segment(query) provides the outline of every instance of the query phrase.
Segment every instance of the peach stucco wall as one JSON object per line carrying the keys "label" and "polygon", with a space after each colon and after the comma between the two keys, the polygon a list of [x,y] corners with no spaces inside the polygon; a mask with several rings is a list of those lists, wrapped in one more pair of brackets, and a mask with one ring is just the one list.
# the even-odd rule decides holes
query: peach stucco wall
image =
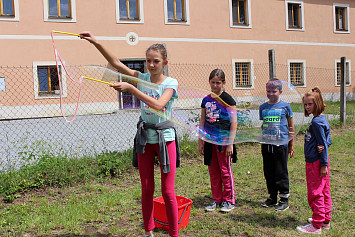
{"label": "peach stucco wall", "polygon": [[[169,61],[173,64],[231,64],[233,59],[253,59],[255,64],[268,64],[268,49],[274,49],[276,53],[276,62],[283,65],[287,65],[287,60],[292,59],[306,60],[308,67],[334,69],[334,61],[340,57],[345,56],[354,63],[355,53],[355,39],[354,35],[355,19],[355,0],[342,0],[341,4],[348,4],[350,11],[350,34],[337,34],[333,32],[333,1],[327,0],[304,0],[304,31],[286,31],[285,8],[285,0],[251,0],[251,17],[252,27],[247,29],[231,28],[229,24],[229,0],[189,0],[190,25],[165,25],[164,20],[164,6],[162,0],[144,0],[144,24],[130,24],[116,23],[115,0],[76,0],[76,23],[65,23],[45,22],[43,14],[43,0],[20,0],[19,7],[20,20],[16,22],[6,21],[0,21],[0,67],[32,67],[33,61],[54,61],[52,42],[50,36],[51,30],[56,30],[77,33],[86,30],[90,31],[99,37],[106,37],[103,44],[120,58],[145,58],[145,49],[156,41],[167,44]],[[73,36],[56,35],[56,44],[62,56],[72,64],[79,65],[86,65],[90,64],[103,65],[107,64],[105,60],[92,45]],[[18,86],[22,83],[28,83],[28,89],[22,91],[23,96],[32,99],[26,104],[59,103],[55,100],[39,101],[34,99],[33,90],[33,76],[30,72],[28,75],[14,77],[12,82],[8,82],[7,87]],[[128,45],[124,39],[128,32],[136,32],[141,40],[134,46]],[[21,105],[25,102],[8,99],[8,104],[15,105]],[[347,87],[347,91],[354,91],[354,86]],[[123,37],[113,41],[112,37]],[[309,83],[303,91],[313,84]]]}

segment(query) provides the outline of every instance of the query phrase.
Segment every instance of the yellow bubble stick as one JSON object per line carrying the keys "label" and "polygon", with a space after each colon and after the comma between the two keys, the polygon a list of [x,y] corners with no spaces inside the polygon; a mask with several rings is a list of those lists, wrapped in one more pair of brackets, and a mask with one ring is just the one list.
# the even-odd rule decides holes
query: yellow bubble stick
{"label": "yellow bubble stick", "polygon": [[67,32],[57,31],[54,30],[51,32],[55,33],[64,34],[76,36],[81,37],[81,35]]}
{"label": "yellow bubble stick", "polygon": [[111,85],[115,85],[112,83],[108,83],[110,82],[103,81],[96,79],[91,78],[83,76],[82,75],[83,78],[94,81],[106,84]]}

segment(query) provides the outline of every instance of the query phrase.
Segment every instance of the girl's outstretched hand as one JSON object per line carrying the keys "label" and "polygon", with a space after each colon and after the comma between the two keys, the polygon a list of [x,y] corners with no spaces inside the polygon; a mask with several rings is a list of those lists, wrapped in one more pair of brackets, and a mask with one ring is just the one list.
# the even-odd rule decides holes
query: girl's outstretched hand
{"label": "girl's outstretched hand", "polygon": [[321,177],[325,177],[328,173],[328,171],[327,166],[321,166],[320,171],[320,175]]}
{"label": "girl's outstretched hand", "polygon": [[120,92],[130,92],[130,91],[134,86],[126,82],[119,82],[115,83],[116,84],[109,86]]}
{"label": "girl's outstretched hand", "polygon": [[78,33],[80,34],[82,39],[85,39],[89,41],[89,42],[94,44],[98,42],[97,41],[95,37],[89,32],[87,31],[83,31],[85,32]]}

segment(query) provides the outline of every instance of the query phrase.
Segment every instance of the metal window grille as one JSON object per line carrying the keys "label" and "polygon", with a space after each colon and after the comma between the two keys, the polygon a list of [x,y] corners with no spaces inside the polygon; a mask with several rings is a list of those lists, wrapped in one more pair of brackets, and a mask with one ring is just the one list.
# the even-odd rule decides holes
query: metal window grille
{"label": "metal window grille", "polygon": [[290,80],[291,84],[296,85],[304,85],[303,70],[303,63],[291,63],[290,66]]}
{"label": "metal window grille", "polygon": [[241,87],[249,87],[251,86],[250,73],[250,63],[235,63],[235,78],[236,86]]}

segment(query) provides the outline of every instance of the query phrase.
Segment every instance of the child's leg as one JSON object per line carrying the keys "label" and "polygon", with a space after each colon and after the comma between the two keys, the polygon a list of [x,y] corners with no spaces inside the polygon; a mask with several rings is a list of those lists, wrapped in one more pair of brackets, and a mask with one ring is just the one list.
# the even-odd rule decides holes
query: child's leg
{"label": "child's leg", "polygon": [[288,149],[289,148],[280,146],[281,147],[274,147],[274,151],[275,157],[274,162],[275,160],[275,181],[278,192],[281,199],[287,200],[289,196],[289,186],[288,165]]}
{"label": "child's leg", "polygon": [[147,144],[145,148],[145,154],[138,154],[138,163],[139,171],[141,182],[142,195],[141,199],[142,207],[143,218],[145,231],[152,231],[155,227],[153,216],[153,198],[155,185],[154,180],[154,171],[155,155],[156,153],[154,149],[153,144]]}
{"label": "child's leg", "polygon": [[325,214],[325,222],[328,223],[329,223],[331,219],[331,214],[330,216],[331,210],[332,201],[331,196],[330,189],[329,172],[329,164],[327,168],[328,169],[328,173],[326,177],[325,178],[325,184],[323,192],[324,196]]}
{"label": "child's leg", "polygon": [[[162,195],[164,199],[169,226],[169,236],[178,236],[178,208],[177,201],[175,193],[175,184],[176,162],[176,148],[175,141],[170,141],[172,142],[167,142],[167,147],[169,156],[170,168],[170,173],[161,173],[161,177]],[[160,165],[161,170],[162,172],[162,168]]]}
{"label": "child's leg", "polygon": [[212,165],[208,166],[210,177],[211,186],[211,190],[213,198],[212,200],[217,202],[220,203],[223,201],[222,190],[222,184],[220,167],[219,165],[217,153],[218,153],[218,146],[213,144],[212,147],[212,157],[211,164]]}
{"label": "child's leg", "polygon": [[230,157],[226,157],[225,151],[226,147],[224,146],[222,152],[217,152],[218,161],[221,173],[221,177],[223,184],[224,188],[223,193],[223,201],[226,201],[234,205],[235,203],[235,189],[233,173],[231,166],[231,159]]}
{"label": "child's leg", "polygon": [[264,144],[260,147],[262,147],[263,165],[264,176],[266,181],[267,188],[271,199],[275,200],[277,199],[277,195],[278,189],[277,191],[276,185],[274,173],[275,173],[274,169],[275,167],[274,163],[274,159],[272,147],[271,145],[266,145]]}
{"label": "child's leg", "polygon": [[311,208],[313,212],[312,218],[312,222],[313,226],[317,228],[321,228],[322,224],[325,220],[325,212],[324,197],[323,190],[325,186],[326,180],[325,178],[320,176],[320,160],[319,160],[312,163],[306,162],[306,173],[307,185],[308,201]]}

